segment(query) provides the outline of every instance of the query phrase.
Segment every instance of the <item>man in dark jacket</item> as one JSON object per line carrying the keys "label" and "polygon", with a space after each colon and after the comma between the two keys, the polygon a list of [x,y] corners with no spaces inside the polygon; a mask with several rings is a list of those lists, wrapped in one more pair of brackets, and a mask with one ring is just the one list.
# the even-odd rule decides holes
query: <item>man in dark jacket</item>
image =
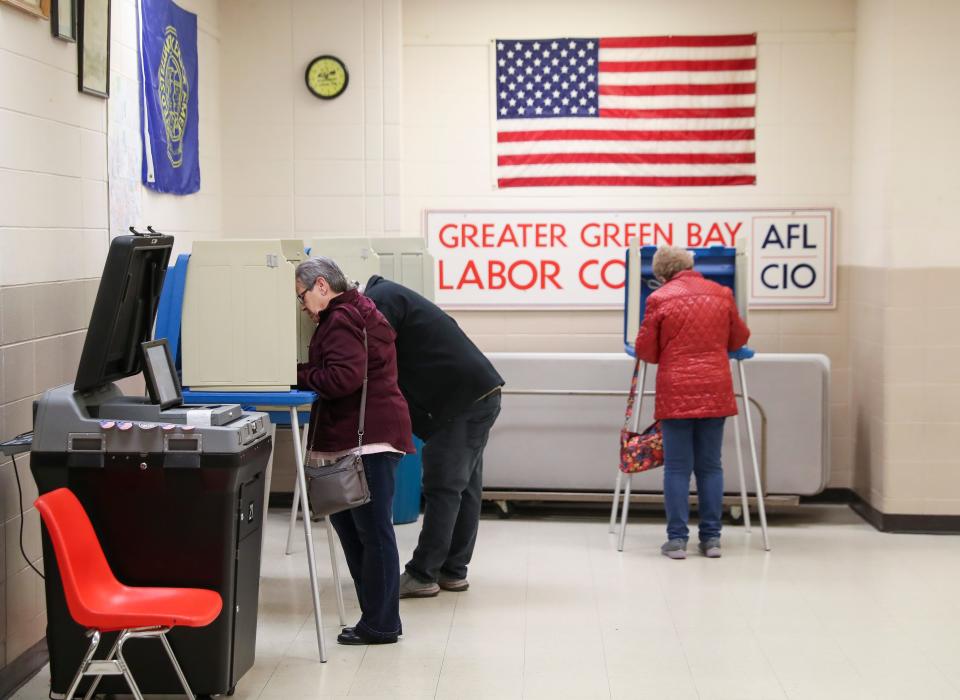
{"label": "man in dark jacket", "polygon": [[400,580],[400,597],[428,597],[437,595],[440,589],[462,592],[468,588],[467,571],[476,540],[481,505],[483,453],[491,429],[500,411],[500,387],[505,383],[494,367],[459,327],[455,320],[426,298],[401,285],[374,274],[363,289],[397,333],[398,384],[408,403],[414,433],[424,441],[422,454],[425,512],[418,544]]}

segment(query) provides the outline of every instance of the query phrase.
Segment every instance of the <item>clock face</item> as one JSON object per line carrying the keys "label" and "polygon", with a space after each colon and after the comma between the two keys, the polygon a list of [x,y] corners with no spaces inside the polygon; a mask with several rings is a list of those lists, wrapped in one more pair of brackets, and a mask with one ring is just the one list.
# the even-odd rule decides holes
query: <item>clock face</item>
{"label": "clock face", "polygon": [[312,60],[306,70],[305,79],[308,89],[317,97],[323,99],[332,99],[343,93],[347,86],[349,78],[346,68],[341,60],[333,56],[323,55]]}

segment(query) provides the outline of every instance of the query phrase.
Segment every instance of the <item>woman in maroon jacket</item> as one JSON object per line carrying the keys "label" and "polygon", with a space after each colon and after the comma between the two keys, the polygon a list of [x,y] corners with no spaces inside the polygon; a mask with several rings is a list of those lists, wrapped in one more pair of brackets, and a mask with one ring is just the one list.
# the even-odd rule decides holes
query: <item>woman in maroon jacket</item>
{"label": "woman in maroon jacket", "polygon": [[365,359],[363,328],[367,334],[368,382],[362,452],[362,460],[372,499],[362,506],[329,516],[339,536],[355,585],[362,614],[358,624],[344,629],[337,641],[343,644],[393,644],[402,630],[399,612],[399,557],[392,521],[395,468],[404,452],[414,453],[408,407],[398,387],[394,331],[373,303],[353,287],[333,260],[321,257],[302,262],[296,270],[296,293],[304,311],[318,324],[309,347],[309,361],[298,365],[298,387],[316,392],[319,399],[311,407],[309,448],[313,459],[336,459],[356,449]]}
{"label": "woman in maroon jacket", "polygon": [[696,476],[698,499],[700,552],[709,557],[719,557],[723,490],[721,451],[725,417],[737,414],[727,351],[736,350],[746,343],[751,333],[739,315],[730,289],[708,280],[693,269],[693,254],[683,248],[660,247],[653,257],[653,272],[663,285],[648,297],[643,321],[636,340],[636,356],[646,362],[659,364],[656,382],[655,419],[661,421],[664,447],[664,490],[668,540],[661,548],[663,554],[674,559],[685,559],[688,534],[690,472]]}

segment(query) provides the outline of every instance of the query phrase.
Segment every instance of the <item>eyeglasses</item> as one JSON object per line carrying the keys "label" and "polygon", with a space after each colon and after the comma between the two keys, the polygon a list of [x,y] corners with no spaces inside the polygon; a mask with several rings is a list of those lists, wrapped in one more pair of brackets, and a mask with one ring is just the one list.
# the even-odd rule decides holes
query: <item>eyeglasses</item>
{"label": "eyeglasses", "polygon": [[315,287],[318,277],[314,281],[309,287],[307,287],[301,292],[296,295],[298,302],[302,305],[304,305],[305,296],[309,291]]}

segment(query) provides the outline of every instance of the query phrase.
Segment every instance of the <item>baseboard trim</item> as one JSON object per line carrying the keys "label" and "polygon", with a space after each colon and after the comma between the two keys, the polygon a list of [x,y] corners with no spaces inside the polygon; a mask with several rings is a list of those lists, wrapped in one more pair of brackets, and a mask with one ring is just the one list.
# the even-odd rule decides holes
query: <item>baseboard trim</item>
{"label": "baseboard trim", "polygon": [[12,696],[18,689],[32,678],[50,660],[45,637],[0,670],[0,698],[6,698]]}
{"label": "baseboard trim", "polygon": [[865,521],[881,532],[905,534],[932,534],[955,535],[960,534],[960,515],[936,515],[892,514],[884,513],[855,493],[850,505],[852,510],[862,517]]}
{"label": "baseboard trim", "polygon": [[852,489],[841,487],[828,488],[813,496],[800,496],[800,504],[851,504],[856,498],[856,494]]}

